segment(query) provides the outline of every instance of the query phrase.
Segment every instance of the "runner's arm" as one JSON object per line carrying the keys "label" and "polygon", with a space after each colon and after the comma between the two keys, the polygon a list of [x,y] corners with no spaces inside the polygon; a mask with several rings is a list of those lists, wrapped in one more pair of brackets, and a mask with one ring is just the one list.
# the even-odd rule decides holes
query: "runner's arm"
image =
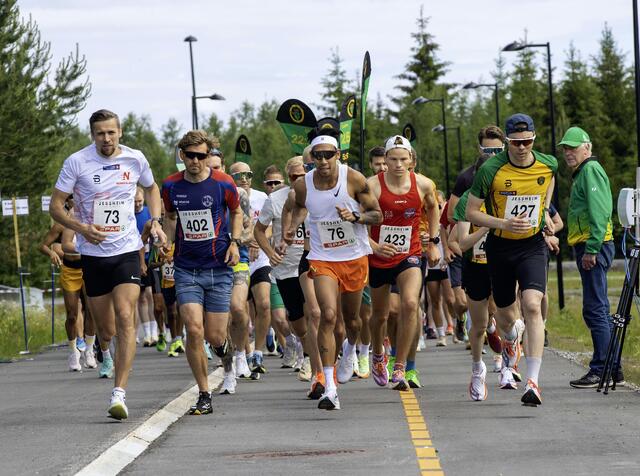
{"label": "runner's arm", "polygon": [[51,259],[52,264],[59,266],[61,265],[61,257],[52,247],[52,245],[60,234],[63,232],[63,228],[59,223],[54,223],[50,229],[45,236],[39,248],[40,252]]}
{"label": "runner's arm", "polygon": [[[291,218],[287,228],[285,228],[284,217],[284,212],[283,215],[283,239],[287,244],[291,244],[296,230],[304,221],[307,214],[307,210],[305,205],[306,199],[306,183],[301,180],[295,182],[293,187],[294,193],[294,198],[292,203],[288,203],[291,209]],[[285,203],[285,208],[287,207],[287,203]]]}
{"label": "runner's arm", "polygon": [[[349,179],[354,181],[355,198],[360,204],[363,211],[357,223],[368,225],[374,225],[382,223],[383,217],[381,209],[377,199],[373,193],[367,180],[361,173],[353,171],[353,175],[350,169]],[[341,218],[345,219],[342,215]]]}
{"label": "runner's arm", "polygon": [[458,222],[457,226],[458,232],[457,237],[461,250],[464,252],[472,248],[477,242],[481,240],[484,235],[490,230],[485,227],[480,227],[474,233],[469,234],[470,226],[470,222],[463,221],[465,222]]}
{"label": "runner's arm", "polygon": [[470,193],[469,192],[465,215],[468,220],[478,226],[485,227],[492,229],[507,229],[508,220],[489,215],[481,211],[481,207],[483,202],[483,199],[477,197]]}
{"label": "runner's arm", "polygon": [[166,211],[163,221],[163,230],[167,239],[165,247],[167,251],[171,248],[171,244],[175,241],[175,237],[177,221],[177,211]]}
{"label": "runner's arm", "polygon": [[160,191],[156,183],[154,182],[148,187],[143,187],[144,191],[145,201],[146,202],[152,217],[151,226],[151,234],[156,242],[156,238],[160,245],[164,245],[168,239],[162,229],[162,225],[158,222],[161,216],[162,210]]}
{"label": "runner's arm", "polygon": [[448,222],[454,222],[453,218],[455,210],[455,208],[461,198],[452,193],[450,196],[448,203],[447,212],[447,218]]}

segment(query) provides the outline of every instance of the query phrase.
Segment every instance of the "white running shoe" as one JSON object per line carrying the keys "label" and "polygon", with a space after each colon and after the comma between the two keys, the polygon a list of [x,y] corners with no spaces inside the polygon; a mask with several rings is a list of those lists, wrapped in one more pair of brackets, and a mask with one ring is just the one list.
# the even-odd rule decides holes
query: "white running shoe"
{"label": "white running shoe", "polygon": [[328,410],[340,410],[340,404],[336,390],[331,393],[324,393],[321,397],[318,404],[318,408]]}
{"label": "white running shoe", "polygon": [[498,373],[501,371],[503,363],[502,355],[500,354],[495,354],[493,357],[494,364],[493,367],[493,371],[494,373]]}
{"label": "white running shoe", "polygon": [[481,371],[472,371],[471,381],[469,385],[469,393],[471,400],[476,401],[483,401],[487,398],[486,376],[487,372],[486,365],[481,361]]}
{"label": "white running shoe", "polygon": [[288,341],[286,346],[285,346],[282,364],[280,368],[293,368],[296,363],[297,357],[296,352],[296,348],[295,344],[289,345]]}
{"label": "white running shoe", "polygon": [[303,365],[304,361],[304,356],[297,356],[294,364],[293,367],[294,372],[299,372],[301,369]]}
{"label": "white running shoe", "polygon": [[357,357],[355,352],[348,355],[343,354],[342,358],[340,360],[337,367],[337,378],[338,382],[342,384],[346,383],[350,381],[354,374],[354,369],[357,370],[358,366]]}
{"label": "white running shoe", "polygon": [[251,372],[247,363],[246,354],[235,355],[235,374],[236,378],[240,378],[249,379],[251,376]]}
{"label": "white running shoe", "polygon": [[222,395],[235,394],[236,388],[236,381],[235,376],[233,370],[229,372],[225,372],[223,382],[219,393]]}
{"label": "white running shoe", "polygon": [[517,389],[517,384],[514,378],[512,371],[509,367],[504,366],[501,371],[500,381],[499,386],[502,389]]}
{"label": "white running shoe", "polygon": [[424,337],[425,336],[421,334],[418,341],[417,350],[419,352],[424,351],[426,348],[426,342]]}
{"label": "white running shoe", "polygon": [[84,362],[85,368],[89,369],[93,369],[97,368],[97,364],[93,348],[91,346],[87,348],[83,354],[84,358]]}
{"label": "white running shoe", "polygon": [[76,350],[70,353],[68,357],[68,366],[70,371],[81,371],[80,358],[81,353],[76,348]]}
{"label": "white running shoe", "polygon": [[438,337],[438,339],[436,341],[436,347],[443,347],[447,346],[447,340],[446,335],[444,336]]}
{"label": "white running shoe", "polygon": [[111,395],[110,405],[108,411],[110,417],[119,420],[125,420],[128,416],[128,409],[125,402],[126,396],[124,389],[114,388]]}
{"label": "white running shoe", "polygon": [[310,358],[307,356],[308,357],[304,357],[303,362],[298,373],[298,379],[302,381],[308,382],[311,381],[312,375],[311,365],[310,362]]}

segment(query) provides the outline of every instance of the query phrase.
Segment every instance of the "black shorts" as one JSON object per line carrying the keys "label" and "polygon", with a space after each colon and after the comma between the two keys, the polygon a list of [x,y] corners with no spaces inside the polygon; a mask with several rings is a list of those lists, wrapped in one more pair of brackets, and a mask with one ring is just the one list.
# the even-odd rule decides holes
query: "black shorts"
{"label": "black shorts", "polygon": [[151,287],[153,294],[161,294],[161,281],[160,270],[157,268],[148,268],[146,276],[142,276],[140,285],[143,289],[147,287]]}
{"label": "black shorts", "polygon": [[171,286],[173,287],[165,288],[161,288],[161,292],[165,302],[165,306],[169,307],[176,303],[176,291],[175,286]]}
{"label": "black shorts", "polygon": [[422,260],[420,256],[409,256],[394,267],[390,268],[378,268],[369,266],[369,285],[372,289],[380,287],[384,285],[395,285],[397,277],[400,274],[404,271],[411,268],[420,268]]}
{"label": "black shorts", "polygon": [[301,258],[298,269],[298,275],[300,276],[305,273],[309,271],[309,263],[307,257],[309,253],[309,250],[304,250],[302,255]]}
{"label": "black shorts", "polygon": [[292,277],[281,280],[277,279],[276,283],[286,310],[288,315],[288,320],[292,322],[301,319],[304,315],[304,295],[298,277]]}
{"label": "black shorts", "polygon": [[101,296],[112,292],[115,287],[121,284],[130,283],[140,285],[141,281],[140,259],[138,251],[132,251],[124,254],[107,257],[98,257],[83,255],[81,259],[82,261],[83,278],[85,285],[87,296],[92,297]]}
{"label": "black shorts", "polygon": [[271,284],[271,279],[270,275],[272,268],[269,266],[264,266],[259,268],[253,272],[250,276],[250,288],[260,283],[265,282]]}
{"label": "black shorts", "polygon": [[458,287],[462,286],[462,257],[455,255],[451,263],[448,264],[448,276],[450,280],[452,288]]}
{"label": "black shorts", "polygon": [[489,298],[491,294],[491,282],[488,265],[486,264],[475,263],[467,259],[463,260],[462,277],[462,286],[471,300],[476,301],[481,301]]}
{"label": "black shorts", "polygon": [[514,303],[516,298],[516,283],[518,283],[520,291],[531,289],[546,293],[548,248],[541,233],[521,240],[514,240],[497,237],[490,233],[487,238],[486,245],[486,252],[494,300],[497,307],[504,308]]}
{"label": "black shorts", "polygon": [[425,282],[430,282],[443,281],[449,279],[447,272],[440,269],[429,269],[425,278]]}

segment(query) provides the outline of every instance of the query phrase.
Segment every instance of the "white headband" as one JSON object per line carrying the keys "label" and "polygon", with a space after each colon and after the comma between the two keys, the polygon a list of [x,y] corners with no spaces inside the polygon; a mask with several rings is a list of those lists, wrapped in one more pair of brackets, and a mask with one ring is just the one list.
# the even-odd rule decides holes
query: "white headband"
{"label": "white headband", "polygon": [[328,144],[334,146],[337,150],[338,148],[338,143],[336,139],[334,137],[326,135],[319,135],[314,138],[311,142],[311,144],[310,144],[312,148],[320,144]]}

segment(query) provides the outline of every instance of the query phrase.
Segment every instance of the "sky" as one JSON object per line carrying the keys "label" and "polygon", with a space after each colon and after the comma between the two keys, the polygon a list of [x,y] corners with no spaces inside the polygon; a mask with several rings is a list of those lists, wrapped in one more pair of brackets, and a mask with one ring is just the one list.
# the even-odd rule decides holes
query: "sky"
{"label": "sky", "polygon": [[[311,105],[319,103],[320,80],[329,68],[331,48],[338,47],[349,77],[356,79],[366,49],[371,53],[372,69],[369,98],[394,94],[395,76],[401,73],[408,60],[421,4],[430,20],[428,29],[440,46],[439,59],[451,62],[445,80],[454,83],[488,80],[501,47],[526,35],[531,43],[551,43],[554,80],[559,79],[571,41],[586,59],[597,53],[600,36],[605,22],[610,26],[621,50],[626,53],[629,65],[633,58],[632,0],[446,0],[236,0],[232,1],[152,0],[89,2],[82,0],[17,0],[22,15],[37,22],[43,39],[50,42],[55,65],[79,45],[80,53],[86,56],[88,76],[92,84],[92,95],[78,119],[81,126],[86,125],[91,112],[101,108],[111,109],[123,116],[130,112],[148,115],[156,131],[173,116],[186,131],[191,125],[191,81],[188,43],[182,41],[190,34],[198,39],[193,43],[196,95],[222,94],[226,101],[198,100],[198,113],[207,115],[214,112],[224,120],[246,100],[255,104],[274,99],[280,102],[295,97]],[[504,53],[508,62],[515,58],[515,53]]]}

